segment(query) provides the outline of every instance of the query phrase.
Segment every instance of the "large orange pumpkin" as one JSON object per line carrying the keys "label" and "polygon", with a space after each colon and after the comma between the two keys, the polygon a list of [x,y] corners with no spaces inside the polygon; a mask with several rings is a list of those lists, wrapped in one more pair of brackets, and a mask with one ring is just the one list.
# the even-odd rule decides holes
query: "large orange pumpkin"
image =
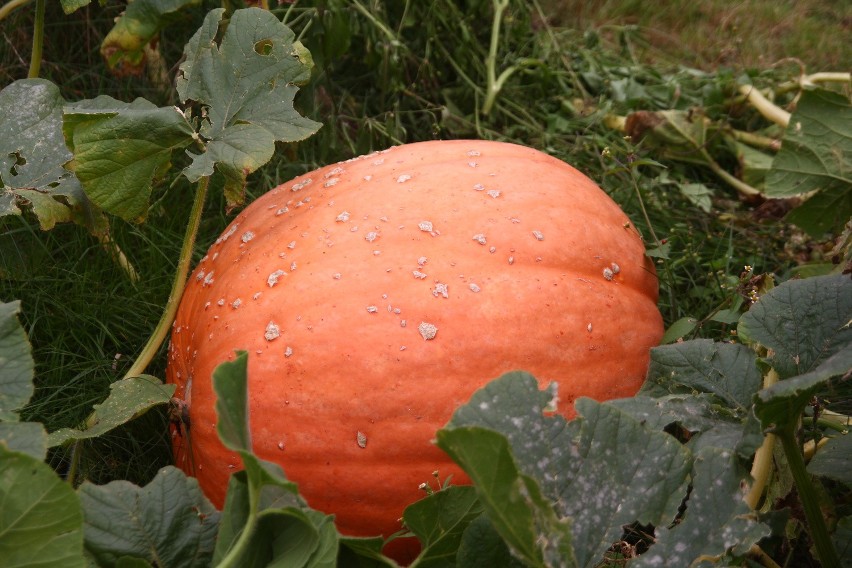
{"label": "large orange pumpkin", "polygon": [[[216,434],[211,371],[238,350],[248,350],[249,406],[254,449],[260,457],[280,463],[312,507],[335,515],[340,532],[352,535],[389,535],[400,529],[403,507],[424,495],[417,486],[432,479],[433,472],[463,484],[467,477],[432,443],[435,433],[474,391],[502,373],[520,368],[532,372],[542,383],[559,382],[560,413],[572,417],[574,398],[586,395],[599,400],[633,395],[642,383],[652,348],[662,336],[662,321],[656,305],[658,281],[637,231],[617,205],[587,177],[563,162],[535,150],[506,143],[461,140],[425,142],[400,146],[310,172],[268,192],[240,213],[202,259],[186,288],[172,333],[167,377],[189,407],[195,474],[208,498],[221,507],[229,475],[241,466],[238,457],[221,446]],[[190,465],[179,439],[176,460],[182,468]]]}

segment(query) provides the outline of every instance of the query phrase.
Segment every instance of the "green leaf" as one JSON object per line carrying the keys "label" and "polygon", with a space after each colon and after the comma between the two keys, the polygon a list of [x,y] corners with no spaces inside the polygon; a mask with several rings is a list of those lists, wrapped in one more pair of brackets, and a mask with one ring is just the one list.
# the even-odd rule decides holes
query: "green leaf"
{"label": "green leaf", "polygon": [[91,0],[60,0],[61,5],[65,14],[70,14],[74,12],[78,9],[86,6],[90,4]]}
{"label": "green leaf", "polygon": [[847,516],[839,520],[835,532],[832,536],[832,541],[840,559],[842,568],[852,568],[852,516]]}
{"label": "green leaf", "polygon": [[460,465],[473,481],[483,507],[494,526],[516,556],[529,566],[546,566],[554,564],[565,566],[576,566],[571,544],[570,520],[558,518],[551,505],[541,493],[537,483],[529,477],[522,474],[512,454],[508,441],[499,433],[479,427],[468,426],[441,429],[437,434],[438,445]]}
{"label": "green leaf", "polygon": [[342,567],[375,568],[396,568],[397,564],[388,558],[382,555],[382,551],[385,541],[380,537],[376,537],[364,538],[341,536],[339,542],[339,551],[337,559],[338,565]]}
{"label": "green leaf", "polygon": [[249,425],[247,386],[247,353],[239,350],[235,359],[218,365],[213,373],[213,386],[217,396],[216,409],[218,417],[217,431],[224,445],[240,454],[245,469],[231,476],[213,558],[215,564],[227,558],[231,565],[250,566],[291,566],[332,567],[336,561],[339,536],[330,516],[310,509],[297,492],[297,486],[286,479],[279,465],[258,459],[252,452]]}
{"label": "green leaf", "polygon": [[127,556],[143,559],[162,567],[205,567],[210,565],[220,515],[200,490],[197,480],[186,477],[179,469],[169,466],[160,470],[151,482],[142,488],[122,480],[100,486],[85,482],[78,491],[85,513],[85,546],[101,566],[114,566],[120,558]]}
{"label": "green leaf", "polygon": [[247,382],[248,353],[244,351],[237,351],[237,357],[232,361],[223,362],[214,369],[212,379],[217,398],[216,402],[217,424],[217,433],[225,446],[234,451],[245,451],[250,452],[252,448],[249,424]]}
{"label": "green leaf", "polygon": [[779,428],[797,421],[801,413],[816,393],[825,388],[830,379],[852,373],[852,345],[847,344],[846,348],[835,353],[826,359],[815,369],[809,372],[777,383],[758,392],[755,404],[755,413],[765,428]]}
{"label": "green leaf", "polygon": [[735,555],[742,555],[760,539],[771,534],[769,527],[757,521],[757,516],[743,500],[742,480],[749,474],[740,467],[737,455],[717,448],[709,448],[696,455],[692,480],[692,490],[686,505],[686,510],[679,522],[670,528],[656,527],[655,543],[643,554],[631,562],[630,566],[646,568],[661,566],[691,566],[702,557],[722,556],[729,552]]}
{"label": "green leaf", "polygon": [[0,550],[0,555],[4,568],[12,568],[36,566],[47,568],[83,568],[87,565],[83,552],[83,516],[78,498],[71,486],[60,479],[49,466],[37,458],[21,453],[8,450],[0,443]]}
{"label": "green leaf", "polygon": [[711,199],[713,193],[707,186],[701,183],[688,183],[679,185],[680,192],[694,205],[706,213],[710,212],[712,204]]}
{"label": "green leaf", "polygon": [[118,19],[101,44],[100,50],[110,68],[122,74],[141,74],[145,64],[145,47],[155,38],[164,27],[177,20],[181,9],[200,4],[200,0],[135,0],[128,4],[126,10]]}
{"label": "green leaf", "polygon": [[690,334],[696,327],[698,323],[698,320],[692,317],[683,317],[671,324],[664,334],[660,344],[668,344],[677,341]]}
{"label": "green leaf", "polygon": [[716,343],[707,339],[698,339],[653,348],[646,382],[640,390],[640,394],[660,395],[668,393],[698,391],[712,394],[744,414],[751,407],[753,394],[762,386],[762,376],[756,364],[756,356],[752,350],[740,344]]}
{"label": "green leaf", "polygon": [[224,9],[211,10],[200,28],[186,46],[184,63],[180,66],[176,85],[181,101],[198,103],[205,107],[200,133],[206,144],[206,152],[192,156],[194,162],[183,172],[192,183],[218,169],[226,179],[225,192],[229,205],[241,204],[246,177],[269,160],[274,151],[274,142],[300,141],[316,132],[320,125],[299,115],[292,106],[299,85],[309,78],[311,65],[304,47],[294,40],[293,32],[268,11],[251,8],[235,11],[219,43],[217,37]]}
{"label": "green leaf", "polygon": [[508,568],[520,568],[524,566],[518,559],[512,556],[506,544],[495,529],[487,516],[483,514],[473,520],[463,534],[457,556],[457,565],[466,568],[491,568],[495,567]]}
{"label": "green leaf", "polygon": [[469,486],[450,486],[414,503],[406,508],[403,517],[405,526],[419,538],[422,544],[422,551],[417,560],[417,566],[421,568],[429,567],[452,566],[456,564],[455,557],[464,532],[471,522],[482,514],[483,508],[477,498],[476,490]]}
{"label": "green leaf", "polygon": [[[829,214],[828,219],[819,220],[813,217],[814,227],[828,226],[837,232],[852,215],[852,106],[847,96],[827,90],[814,89],[804,91],[797,103],[796,110],[791,116],[781,149],[774,159],[766,181],[766,194],[771,197],[792,197],[816,191],[832,195],[830,201],[840,206],[832,210],[823,205],[812,212],[822,211]],[[806,226],[811,222],[805,218]]]}
{"label": "green leaf", "polygon": [[60,445],[72,440],[81,440],[100,436],[109,431],[128,422],[142,414],[154,406],[168,403],[174,393],[175,385],[165,385],[157,378],[146,375],[120,380],[110,385],[111,393],[104,402],[94,406],[94,412],[90,420],[90,426],[82,430],[65,428],[51,432],[48,436],[48,447]]}
{"label": "green leaf", "polygon": [[834,437],[827,442],[825,446],[820,449],[808,464],[807,469],[813,475],[825,477],[841,482],[852,488],[852,436],[847,434]]}
{"label": "green leaf", "polygon": [[76,221],[94,231],[97,224],[89,217],[94,214],[79,182],[73,173],[64,169],[63,164],[72,157],[62,136],[62,109],[65,102],[56,85],[44,79],[27,79],[14,82],[0,91],[0,217],[7,215],[20,215],[22,207],[30,208],[43,230],[49,230],[59,222]]}
{"label": "green leaf", "polygon": [[[490,454],[502,448],[496,444],[505,438],[510,446],[509,456],[498,455],[520,470],[519,476],[535,478],[545,498],[554,503],[559,521],[572,520],[573,548],[579,566],[593,565],[621,535],[623,525],[635,522],[662,524],[672,521],[685,494],[690,462],[690,453],[669,435],[651,430],[614,406],[601,405],[587,398],[577,400],[576,407],[580,417],[567,424],[560,415],[544,415],[555,394],[552,387],[543,393],[532,375],[517,372],[505,374],[474,394],[469,403],[459,408],[446,428],[439,433],[439,445],[443,448],[442,433],[462,427],[472,430],[463,449],[470,454],[462,466],[477,484],[474,474],[493,480],[498,470]],[[504,495],[480,495],[483,504],[489,499],[503,507],[506,500]],[[486,505],[489,518],[509,545],[514,548],[503,529]],[[484,427],[489,432],[503,434],[496,439],[477,433]],[[505,483],[514,480],[512,469],[500,462],[507,470]],[[479,487],[483,494],[490,490],[486,487]]]}
{"label": "green leaf", "polygon": [[852,281],[848,276],[838,274],[785,282],[769,291],[741,317],[737,335],[751,343],[758,343],[774,352],[767,359],[782,379],[804,374],[818,367],[828,358],[842,349],[852,350]]}
{"label": "green leaf", "polygon": [[169,166],[172,153],[175,149],[184,148],[192,142],[195,133],[180,110],[174,107],[159,108],[145,99],[137,99],[131,103],[125,103],[104,95],[70,105],[65,108],[63,130],[66,142],[75,156],[65,166],[75,172],[88,197],[101,208],[128,221],[143,221],[147,213],[152,183],[157,176]]}
{"label": "green leaf", "polygon": [[810,197],[786,216],[786,220],[800,227],[813,236],[820,237],[827,233],[838,234],[846,221],[852,217],[852,197],[848,188],[839,185],[833,187],[829,187]]}
{"label": "green leaf", "polygon": [[20,310],[20,301],[14,301],[6,303],[0,303],[0,421],[18,421],[17,411],[27,404],[34,391],[33,379],[34,375],[34,361],[32,357],[30,344],[25,331],[17,319],[17,315]]}
{"label": "green leaf", "polygon": [[26,454],[39,460],[45,460],[47,453],[47,434],[42,424],[34,422],[0,422],[0,445],[4,445],[7,449]]}

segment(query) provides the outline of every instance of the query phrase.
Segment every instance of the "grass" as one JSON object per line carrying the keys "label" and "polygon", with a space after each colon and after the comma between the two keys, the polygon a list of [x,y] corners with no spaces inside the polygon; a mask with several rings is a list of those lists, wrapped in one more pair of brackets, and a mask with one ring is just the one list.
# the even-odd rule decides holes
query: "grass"
{"label": "grass", "polygon": [[[326,0],[326,14],[306,1],[275,8],[314,53],[316,76],[297,98],[299,108],[326,126],[303,144],[282,146],[277,158],[251,179],[247,191],[253,197],[307,169],[399,143],[432,138],[479,137],[514,141],[541,148],[586,172],[620,203],[647,237],[652,230],[671,246],[670,260],[658,263],[662,286],[660,305],[668,324],[686,315],[707,321],[701,336],[727,338],[728,326],[708,319],[715,311],[738,302],[737,282],[743,265],[784,275],[796,264],[789,227],[776,222],[756,223],[751,210],[709,173],[682,167],[621,167],[643,150],[601,125],[603,112],[696,106],[739,123],[755,117],[722,103],[737,74],[748,72],[771,79],[796,75],[790,65],[770,70],[769,65],[786,57],[798,57],[812,70],[835,70],[852,57],[841,32],[849,26],[849,9],[841,2],[669,2],[662,7],[646,2],[543,2],[541,14],[525,1],[515,0],[505,15],[494,65],[498,73],[523,61],[496,98],[494,110],[483,116],[490,35],[491,2],[483,1],[383,2]],[[179,183],[173,189],[159,188],[147,224],[136,226],[114,221],[115,238],[143,277],[132,285],[91,237],[71,225],[42,234],[29,218],[0,219],[0,300],[20,299],[37,363],[37,393],[25,416],[45,423],[49,429],[77,425],[123,373],[155,325],[167,295],[188,212],[191,188]],[[105,93],[125,101],[141,95],[163,105],[168,97],[141,78],[114,78],[102,65],[97,49],[121,6],[93,4],[68,17],[54,3],[49,4],[43,76],[56,82],[70,101]],[[119,477],[142,483],[169,460],[165,413],[157,411],[86,447],[88,477],[99,482]],[[14,13],[0,31],[0,87],[27,74],[31,8]],[[173,65],[210,3],[169,29],[162,50]],[[220,197],[209,202],[196,252],[200,256],[228,221]],[[677,189],[684,180],[705,183],[713,192],[713,212],[707,215]],[[165,376],[162,356],[148,371],[156,376]],[[68,457],[59,452],[52,458],[60,470]]]}

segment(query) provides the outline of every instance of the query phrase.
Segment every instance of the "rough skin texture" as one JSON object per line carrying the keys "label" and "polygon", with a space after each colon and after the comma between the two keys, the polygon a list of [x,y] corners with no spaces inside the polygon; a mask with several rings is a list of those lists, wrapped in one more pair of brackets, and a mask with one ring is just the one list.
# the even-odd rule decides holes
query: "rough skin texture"
{"label": "rough skin texture", "polygon": [[[241,466],[237,457],[224,449],[216,437],[212,370],[239,350],[249,351],[249,401],[254,450],[262,458],[279,462],[313,508],[335,514],[342,533],[367,536],[396,533],[404,507],[424,495],[418,485],[433,480],[432,472],[465,484],[465,476],[430,440],[472,392],[506,371],[521,369],[532,372],[543,384],[559,382],[560,413],[571,418],[576,397],[603,399],[633,396],[644,379],[651,347],[659,342],[664,328],[656,305],[658,282],[639,235],[619,207],[587,177],[566,164],[533,149],[504,143],[462,140],[410,144],[322,168],[277,187],[246,207],[212,246],[191,277],[173,328],[167,376],[189,407],[194,472],[207,496],[221,508],[229,475]],[[402,561],[410,560],[418,546],[399,541],[391,553]],[[189,469],[185,439],[175,436],[177,465]]]}

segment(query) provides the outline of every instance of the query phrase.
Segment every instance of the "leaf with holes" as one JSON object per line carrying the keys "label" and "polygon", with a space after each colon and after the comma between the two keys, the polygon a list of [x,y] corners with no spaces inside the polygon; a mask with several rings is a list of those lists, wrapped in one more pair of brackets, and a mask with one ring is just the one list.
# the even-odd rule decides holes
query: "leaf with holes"
{"label": "leaf with holes", "polygon": [[56,85],[44,79],[24,79],[10,84],[0,91],[0,217],[21,214],[23,209],[31,211],[44,231],[62,222],[75,221],[95,232],[103,229],[102,222],[86,196],[80,183],[73,173],[62,167],[72,156],[63,139],[62,124],[64,101]]}
{"label": "leaf with holes", "polygon": [[294,34],[269,11],[251,8],[235,11],[220,42],[217,37],[224,10],[216,9],[209,12],[202,26],[185,47],[185,61],[181,64],[177,79],[177,88],[181,101],[198,103],[202,108],[200,134],[206,146],[204,153],[192,156],[193,162],[183,173],[193,182],[218,170],[226,179],[225,192],[229,205],[241,204],[246,177],[270,159],[276,143],[302,140],[317,131],[320,125],[299,115],[293,107],[293,101],[299,85],[309,79],[312,62],[306,49],[294,39]]}
{"label": "leaf with holes", "polygon": [[[555,388],[539,391],[537,382],[529,373],[507,373],[475,393],[469,403],[458,409],[449,424],[438,436],[439,446],[447,450],[444,439],[458,428],[470,431],[463,447],[467,457],[461,464],[470,475],[495,480],[497,473],[496,464],[517,463],[520,479],[533,479],[544,497],[552,502],[560,522],[570,521],[574,552],[579,566],[595,566],[612,543],[620,538],[623,526],[633,522],[664,524],[673,520],[686,493],[687,478],[691,465],[691,453],[668,434],[651,430],[614,406],[582,398],[575,403],[579,418],[570,422],[545,412],[555,399]],[[484,459],[501,447],[500,440],[505,440],[510,455],[500,460]],[[506,540],[507,532],[485,508],[495,527]],[[507,499],[492,496],[494,503],[503,504]],[[521,529],[510,519],[506,527]],[[453,448],[451,455],[461,456],[463,452]],[[488,485],[479,488],[488,496]],[[487,496],[479,498],[485,505]]]}

